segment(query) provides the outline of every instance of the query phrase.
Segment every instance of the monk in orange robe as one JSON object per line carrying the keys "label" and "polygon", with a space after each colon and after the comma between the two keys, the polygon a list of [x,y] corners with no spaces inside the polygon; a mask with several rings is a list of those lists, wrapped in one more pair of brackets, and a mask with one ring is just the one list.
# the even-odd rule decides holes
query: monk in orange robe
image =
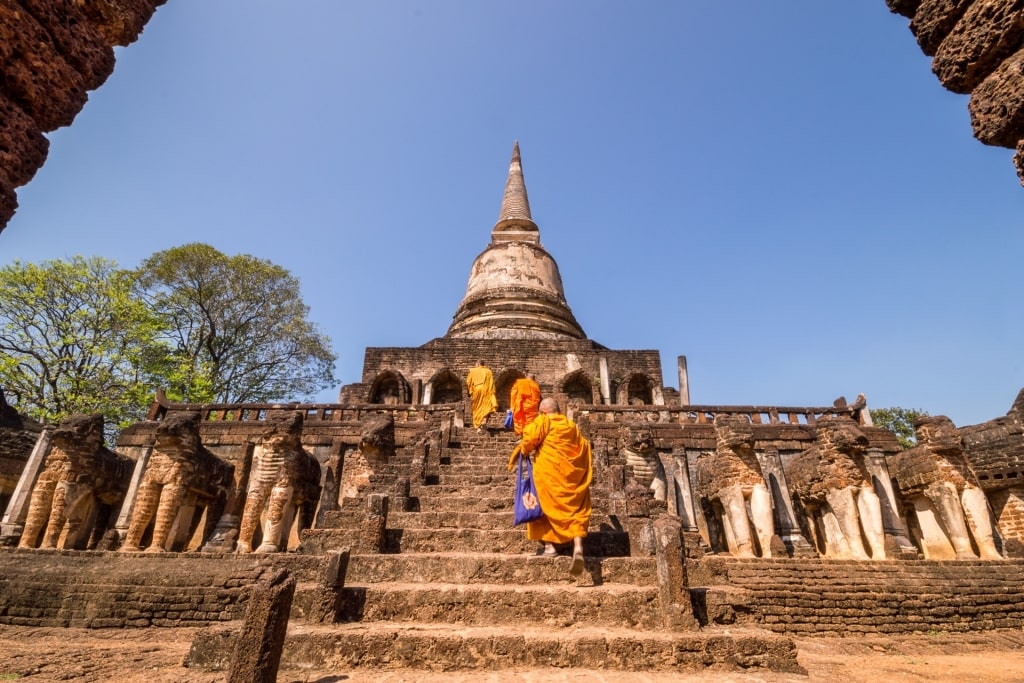
{"label": "monk in orange robe", "polygon": [[472,400],[472,415],[473,427],[479,429],[488,416],[497,410],[497,402],[492,372],[482,361],[478,361],[475,367],[470,370],[466,380],[469,393]]}
{"label": "monk in orange robe", "polygon": [[514,433],[521,436],[525,425],[529,423],[538,415],[541,398],[541,392],[533,374],[527,374],[525,378],[518,379],[512,386],[510,394],[510,407],[512,411]]}
{"label": "monk in orange robe", "polygon": [[533,462],[533,475],[544,516],[527,524],[527,538],[545,543],[544,555],[553,557],[557,552],[554,544],[573,542],[573,560],[570,571],[573,576],[579,576],[584,570],[582,539],[587,535],[592,510],[590,492],[592,477],[592,453],[590,441],[583,437],[575,423],[560,412],[557,402],[552,398],[544,398],[540,404],[538,417],[525,426],[522,440],[513,452],[508,466],[511,471],[516,465],[521,453],[530,456]]}

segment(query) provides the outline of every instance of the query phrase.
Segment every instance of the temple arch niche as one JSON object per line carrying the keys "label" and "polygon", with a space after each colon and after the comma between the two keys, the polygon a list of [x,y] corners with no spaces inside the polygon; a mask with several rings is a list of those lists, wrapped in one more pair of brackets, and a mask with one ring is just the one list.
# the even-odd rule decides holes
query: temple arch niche
{"label": "temple arch niche", "polygon": [[375,379],[371,386],[369,400],[370,404],[383,404],[387,405],[408,404],[412,402],[411,387],[404,377],[396,371],[388,370],[380,373]]}
{"label": "temple arch niche", "polygon": [[424,399],[424,404],[442,404],[459,403],[464,399],[463,381],[449,369],[445,368],[436,373],[429,381],[425,390]]}
{"label": "temple arch niche", "polygon": [[595,401],[594,390],[594,386],[590,379],[582,369],[580,369],[566,376],[561,383],[561,392],[565,394],[567,402],[585,405],[599,403],[599,401]]}
{"label": "temple arch niche", "polygon": [[503,413],[510,408],[510,394],[512,386],[517,380],[525,376],[522,372],[514,368],[505,368],[497,377],[495,383],[495,388],[498,405],[498,411]]}
{"label": "temple arch niche", "polygon": [[616,404],[623,405],[649,405],[653,404],[653,396],[652,392],[653,384],[647,375],[640,373],[634,373],[618,385],[616,393]]}

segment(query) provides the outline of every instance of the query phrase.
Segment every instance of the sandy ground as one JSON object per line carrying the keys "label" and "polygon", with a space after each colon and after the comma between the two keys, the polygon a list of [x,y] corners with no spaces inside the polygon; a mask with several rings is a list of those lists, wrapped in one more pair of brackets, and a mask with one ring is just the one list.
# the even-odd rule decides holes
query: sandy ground
{"label": "sandy ground", "polygon": [[[902,681],[1001,683],[1024,682],[1024,631],[1005,631],[980,634],[948,634],[924,636],[796,639],[800,662],[809,675],[729,672],[675,673],[643,673],[572,669],[548,669],[447,672],[428,672],[415,670],[280,671],[278,683],[476,683],[551,682],[646,683],[690,682],[719,683],[870,683]],[[0,626],[0,681],[107,681],[123,683],[218,683],[225,680],[225,674],[191,670],[181,666],[195,631],[186,629],[90,630]]]}

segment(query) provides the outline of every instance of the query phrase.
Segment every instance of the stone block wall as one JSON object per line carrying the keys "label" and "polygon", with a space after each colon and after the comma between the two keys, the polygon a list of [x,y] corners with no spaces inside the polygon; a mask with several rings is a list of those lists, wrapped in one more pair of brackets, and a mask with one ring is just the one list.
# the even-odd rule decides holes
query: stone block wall
{"label": "stone block wall", "polygon": [[29,182],[45,161],[49,143],[43,134],[71,124],[86,102],[88,91],[98,88],[114,70],[114,45],[126,46],[136,39],[157,8],[167,0],[91,0],[87,2],[71,2],[67,0],[0,0],[0,104],[0,232],[6,225],[17,208],[15,189]]}
{"label": "stone block wall", "polygon": [[761,559],[751,560],[706,557],[688,564],[691,586],[702,586],[694,592],[698,613],[706,623],[755,623],[780,633],[826,635],[950,632],[966,632],[996,629],[1018,629],[1024,626],[1024,561],[927,561],[875,562]]}
{"label": "stone block wall", "polygon": [[1014,163],[1019,177],[1024,185],[1024,82],[1020,77],[1024,61],[1024,5],[1017,1],[993,2],[986,0],[886,0],[889,9],[910,19],[910,27],[925,55],[933,57],[932,70],[945,88],[953,92],[970,95],[969,108],[974,136],[985,144],[1015,149]]}
{"label": "stone block wall", "polygon": [[179,553],[141,554],[0,549],[0,624],[65,627],[106,628],[199,626],[242,618],[244,612],[247,588],[276,566],[286,565],[300,580],[314,581],[323,568],[323,558]]}

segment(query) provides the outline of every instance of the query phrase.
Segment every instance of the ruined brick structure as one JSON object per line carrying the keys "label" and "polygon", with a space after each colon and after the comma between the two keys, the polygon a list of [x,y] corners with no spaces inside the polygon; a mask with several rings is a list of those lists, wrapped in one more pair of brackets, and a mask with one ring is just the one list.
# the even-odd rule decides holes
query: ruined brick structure
{"label": "ruined brick structure", "polygon": [[1020,77],[1024,61],[1024,5],[1010,0],[885,0],[890,10],[910,19],[910,27],[924,53],[933,58],[932,69],[944,87],[953,92],[971,95],[968,107],[975,137],[985,144],[1015,149],[1014,163],[1019,177],[1024,185],[1024,82]]}
{"label": "ruined brick structure", "polygon": [[[991,550],[944,561],[922,551],[921,521],[906,514],[927,514],[906,474],[893,481],[901,450],[894,434],[872,425],[866,398],[824,406],[714,406],[690,404],[684,359],[680,358],[680,391],[664,386],[657,350],[611,350],[588,338],[566,302],[556,262],[543,247],[530,212],[518,143],[491,241],[472,265],[467,289],[446,335],[414,348],[367,348],[361,382],[342,387],[337,404],[174,404],[159,392],[146,420],[123,430],[115,450],[135,467],[113,530],[78,551],[0,548],[0,623],[105,627],[208,626],[194,641],[188,665],[223,671],[238,646],[246,604],[271,606],[272,577],[295,577],[290,617],[304,626],[285,638],[281,666],[390,667],[481,669],[516,666],[572,666],[628,670],[688,670],[711,666],[797,671],[793,633],[961,631],[1024,627],[1024,497],[1024,391],[1006,416],[974,427],[943,426],[961,450],[951,453],[936,442],[912,455],[907,473],[952,457],[989,498],[998,535]],[[513,477],[505,467],[517,438],[494,413],[481,430],[471,429],[466,374],[480,359],[494,369],[501,409],[514,379],[533,372],[546,396],[555,396],[593,444],[593,514],[584,546],[584,575],[569,576],[570,556],[535,556],[536,545],[511,524]],[[47,433],[27,428],[16,443],[43,459],[50,448]],[[958,490],[941,462],[929,470],[928,484]],[[281,615],[270,609],[265,620],[277,643]],[[738,636],[720,628],[733,623],[762,629]],[[117,590],[103,584],[105,567],[118,579]],[[148,553],[111,553],[121,544]],[[133,528],[136,507],[151,510]],[[861,558],[856,561],[824,561],[822,555]],[[177,467],[183,477],[162,476]],[[30,489],[24,475],[15,488]]]}
{"label": "ruined brick structure", "polygon": [[0,159],[0,232],[6,225],[17,208],[15,189],[29,182],[45,161],[49,144],[43,134],[70,124],[86,103],[88,92],[99,87],[113,71],[115,61],[113,47],[127,45],[135,41],[154,11],[167,0],[89,0],[85,2],[71,2],[67,0],[0,0]]}

